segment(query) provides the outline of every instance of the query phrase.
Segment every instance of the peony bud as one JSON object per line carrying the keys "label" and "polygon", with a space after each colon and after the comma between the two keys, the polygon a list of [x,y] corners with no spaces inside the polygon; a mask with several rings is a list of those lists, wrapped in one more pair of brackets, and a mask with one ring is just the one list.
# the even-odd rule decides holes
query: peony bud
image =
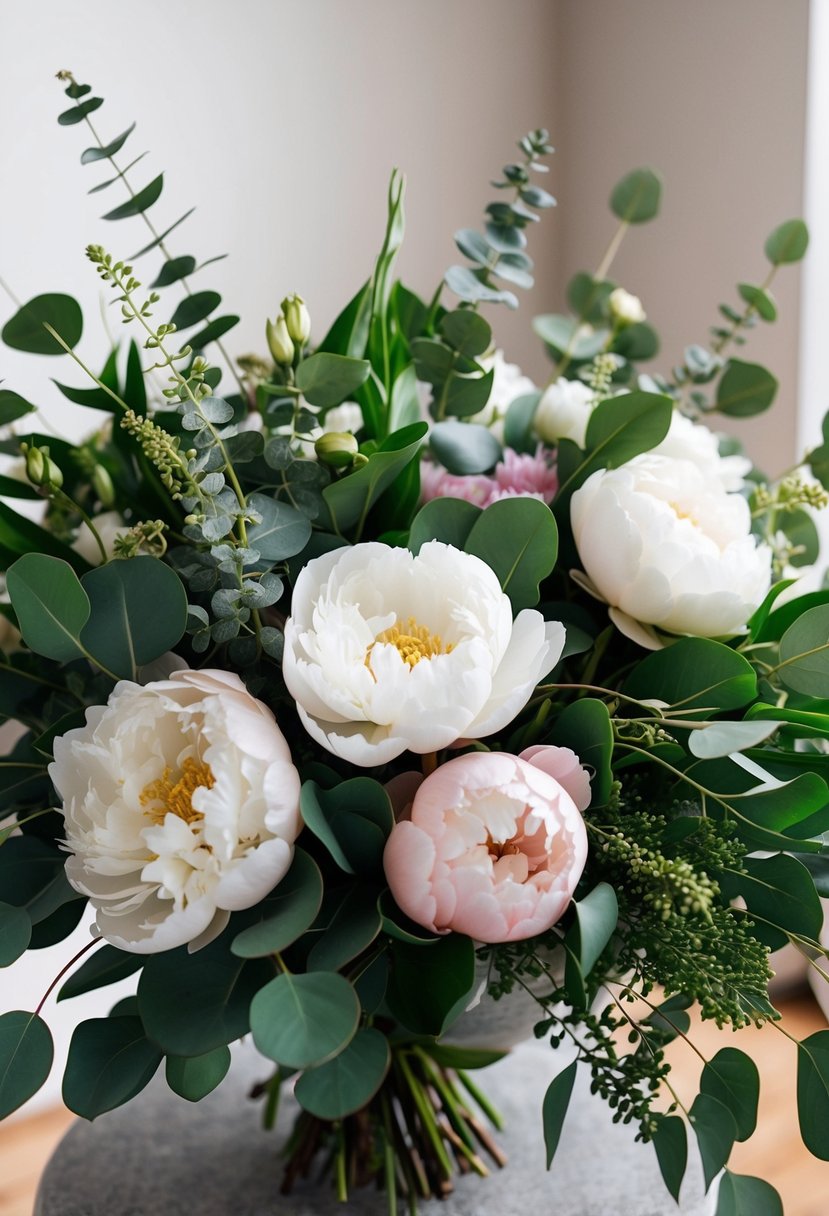
{"label": "peony bud", "polygon": [[329,432],[322,435],[316,440],[314,447],[317,458],[323,463],[335,469],[342,469],[351,465],[358,453],[358,443],[353,434],[346,432]]}
{"label": "peony bud", "polygon": [[59,489],[63,483],[63,475],[60,469],[50,457],[48,447],[40,448],[22,444],[21,449],[25,456],[27,478],[33,485],[44,488]]}
{"label": "peony bud", "polygon": [[644,322],[646,318],[646,313],[639,298],[619,286],[612,291],[608,299],[611,316],[618,326],[623,327]]}
{"label": "peony bud", "polygon": [[284,316],[280,314],[274,322],[266,321],[266,337],[271,354],[277,365],[290,366],[293,361],[295,350]]}
{"label": "peony bud", "polygon": [[110,508],[115,504],[115,492],[111,477],[107,470],[101,464],[96,464],[92,474],[92,484],[102,506]]}
{"label": "peony bud", "polygon": [[311,325],[310,316],[304,301],[300,296],[294,293],[286,297],[282,303],[282,309],[286,322],[289,335],[296,344],[303,345],[308,341],[311,331]]}

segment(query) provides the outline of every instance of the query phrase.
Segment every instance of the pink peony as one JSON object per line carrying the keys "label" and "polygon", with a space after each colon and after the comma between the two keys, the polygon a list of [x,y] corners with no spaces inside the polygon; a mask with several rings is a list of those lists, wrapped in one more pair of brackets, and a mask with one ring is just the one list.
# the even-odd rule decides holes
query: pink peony
{"label": "pink peony", "polygon": [[456,475],[429,461],[425,461],[421,467],[422,500],[426,502],[439,497],[459,498],[483,508],[508,497],[524,496],[533,497],[550,504],[558,487],[557,474],[540,448],[535,455],[519,454],[508,448],[504,454],[504,458],[496,467],[493,475]]}
{"label": "pink peony", "polygon": [[[587,836],[581,813],[566,787],[550,773],[557,759],[553,754],[567,749],[544,748],[538,754],[545,766],[509,754],[473,752],[449,761],[424,780],[415,794],[408,818],[396,824],[385,847],[384,868],[393,897],[404,912],[417,923],[437,933],[455,931],[487,943],[521,940],[547,931],[562,917],[584,868],[587,854]],[[568,754],[558,758],[571,779],[575,768]]]}

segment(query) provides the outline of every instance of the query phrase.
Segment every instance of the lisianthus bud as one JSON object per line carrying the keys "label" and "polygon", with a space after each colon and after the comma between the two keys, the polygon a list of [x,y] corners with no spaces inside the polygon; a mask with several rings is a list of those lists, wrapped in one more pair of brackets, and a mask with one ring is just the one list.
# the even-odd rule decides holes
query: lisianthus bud
{"label": "lisianthus bud", "polygon": [[611,292],[608,302],[612,318],[620,327],[644,322],[646,318],[646,313],[639,298],[619,286]]}
{"label": "lisianthus bud", "polygon": [[314,448],[318,459],[323,463],[333,468],[340,469],[347,467],[353,463],[355,457],[358,453],[358,444],[354,435],[348,432],[326,432],[315,441]]}
{"label": "lisianthus bud", "polygon": [[40,448],[22,444],[21,449],[25,456],[27,478],[34,486],[58,489],[63,485],[63,475],[60,469],[50,457],[48,447]]}
{"label": "lisianthus bud", "polygon": [[295,349],[284,317],[281,313],[274,322],[268,320],[266,324],[266,336],[270,352],[275,362],[280,365],[289,366],[293,361]]}
{"label": "lisianthus bud", "polygon": [[289,335],[296,344],[303,345],[308,341],[311,331],[311,325],[310,316],[304,301],[298,294],[291,294],[282,301],[282,309],[286,322]]}
{"label": "lisianthus bud", "polygon": [[92,484],[101,504],[106,508],[111,508],[115,502],[115,492],[111,477],[106,469],[101,464],[96,464],[92,474]]}

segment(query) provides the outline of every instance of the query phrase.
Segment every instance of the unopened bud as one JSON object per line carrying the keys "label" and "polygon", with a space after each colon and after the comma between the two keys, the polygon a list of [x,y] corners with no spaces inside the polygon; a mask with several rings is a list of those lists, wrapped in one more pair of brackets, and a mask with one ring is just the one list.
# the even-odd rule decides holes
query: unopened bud
{"label": "unopened bud", "polygon": [[625,326],[644,322],[646,318],[646,313],[639,298],[619,286],[612,291],[608,299],[611,315],[619,326]]}
{"label": "unopened bud", "polygon": [[273,323],[268,321],[266,325],[266,336],[270,352],[275,362],[279,365],[288,366],[292,365],[295,349],[284,316],[280,314]]}
{"label": "unopened bud", "polygon": [[92,474],[92,484],[102,506],[110,508],[115,504],[115,490],[109,472],[101,464],[96,464]]}
{"label": "unopened bud", "polygon": [[346,468],[352,464],[358,454],[358,444],[356,438],[349,432],[328,432],[319,437],[316,441],[314,446],[317,457],[323,463],[333,468],[338,469]]}
{"label": "unopened bud", "polygon": [[39,448],[22,443],[21,450],[25,455],[27,479],[34,485],[43,488],[50,488],[59,489],[63,483],[63,475],[60,469],[50,457],[48,447]]}
{"label": "unopened bud", "polygon": [[304,345],[309,339],[311,332],[311,324],[309,312],[301,296],[293,294],[286,297],[282,303],[282,310],[286,321],[288,332],[293,341],[300,345]]}

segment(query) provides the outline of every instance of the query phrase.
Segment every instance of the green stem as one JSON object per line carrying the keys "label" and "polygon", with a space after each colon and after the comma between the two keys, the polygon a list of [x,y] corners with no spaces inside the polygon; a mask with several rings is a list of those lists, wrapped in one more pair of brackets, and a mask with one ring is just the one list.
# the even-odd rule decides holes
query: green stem
{"label": "green stem", "polygon": [[437,1160],[446,1178],[451,1178],[453,1172],[451,1163],[447,1152],[432,1108],[424,1095],[423,1090],[419,1082],[415,1077],[403,1052],[398,1055],[400,1070],[409,1088],[421,1121],[422,1126],[434,1149]]}
{"label": "green stem", "polygon": [[62,490],[52,491],[52,497],[57,501],[70,507],[80,515],[83,522],[91,533],[98,547],[101,557],[102,564],[107,564],[109,557],[100,535],[91,518],[85,510],[74,500]]}
{"label": "green stem", "polygon": [[119,407],[125,411],[129,408],[122,398],[100,380],[83,362],[80,358],[68,345],[61,336],[49,323],[44,321],[43,326],[46,330],[73,359],[92,381],[114,401]]}
{"label": "green stem", "polygon": [[489,1120],[497,1130],[502,1130],[504,1126],[504,1121],[502,1116],[464,1070],[457,1070],[456,1074],[463,1085]]}

